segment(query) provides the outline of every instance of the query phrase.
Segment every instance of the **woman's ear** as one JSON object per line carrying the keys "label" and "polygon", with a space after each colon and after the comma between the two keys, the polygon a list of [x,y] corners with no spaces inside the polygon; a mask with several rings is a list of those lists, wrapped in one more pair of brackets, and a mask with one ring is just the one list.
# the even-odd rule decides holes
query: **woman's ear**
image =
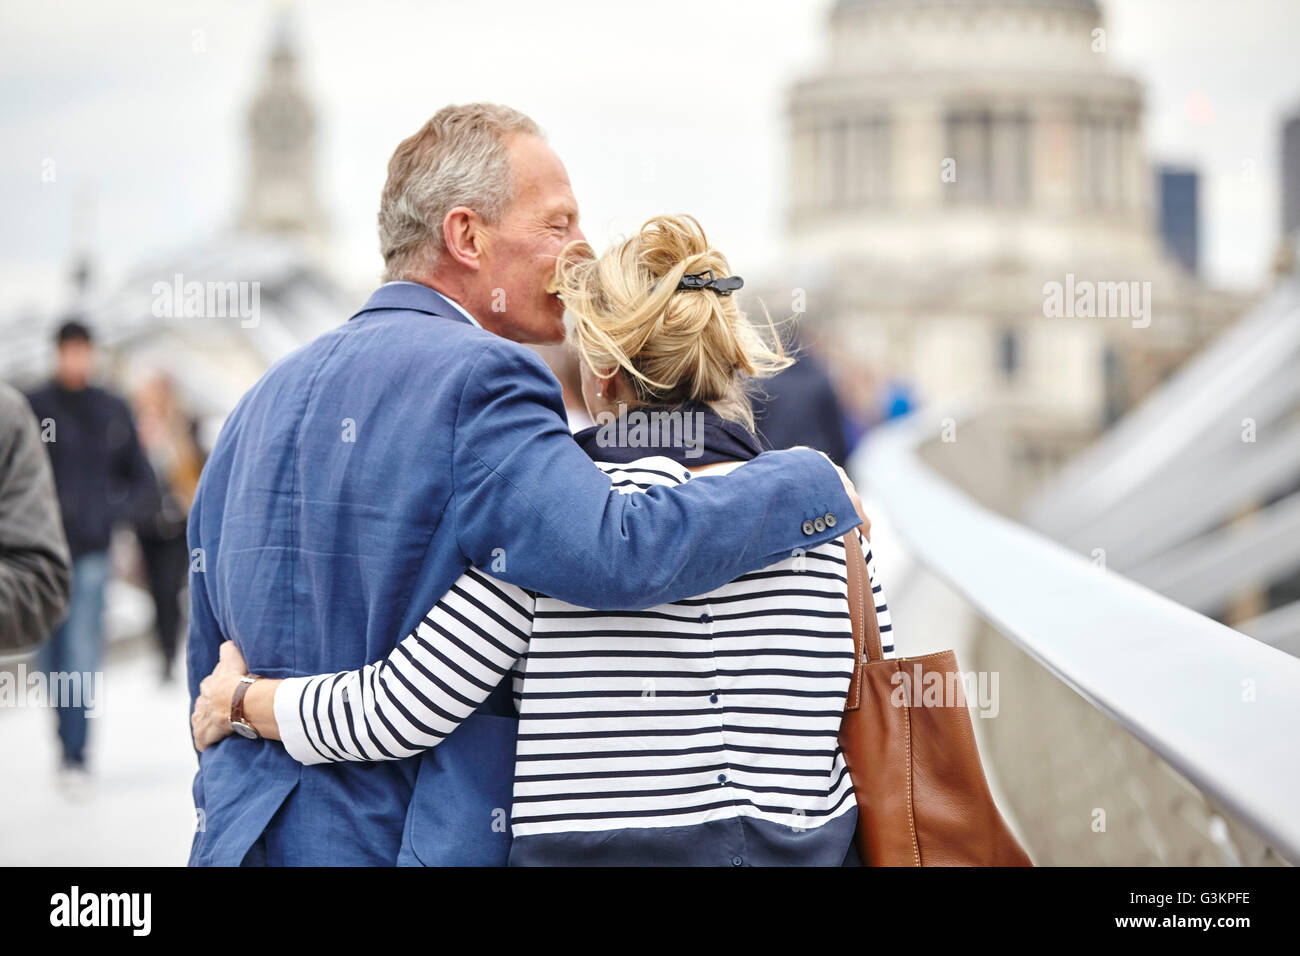
{"label": "woman's ear", "polygon": [[635,399],[635,392],[629,374],[622,367],[616,367],[610,374],[608,385],[605,390],[606,396],[612,401],[632,405]]}

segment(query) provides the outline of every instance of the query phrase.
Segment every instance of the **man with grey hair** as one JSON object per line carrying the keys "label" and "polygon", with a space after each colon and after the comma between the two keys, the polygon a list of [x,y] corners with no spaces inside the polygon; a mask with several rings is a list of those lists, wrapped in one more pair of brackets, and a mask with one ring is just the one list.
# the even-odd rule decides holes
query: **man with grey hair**
{"label": "man with grey hair", "polygon": [[[555,343],[563,338],[563,303],[549,289],[560,250],[584,236],[566,170],[530,118],[506,107],[477,104],[444,108],[395,150],[381,200],[379,231],[387,280],[351,320],[276,364],[242,400],[225,425],[205,469],[190,519],[191,574],[190,690],[199,706],[216,708],[237,733],[202,751],[193,791],[201,822],[191,853],[192,864],[391,864],[400,861],[429,864],[501,864],[507,857],[516,724],[508,690],[502,686],[435,751],[418,760],[303,765],[265,740],[243,714],[243,693],[261,676],[280,678],[349,670],[384,658],[471,564],[501,579],[590,609],[640,609],[702,593],[859,525],[861,507],[843,473],[809,449],[764,453],[725,477],[709,476],[635,495],[620,495],[569,436],[559,385],[539,358],[520,343]],[[253,669],[228,701],[202,700],[198,678],[215,670],[223,641],[232,640]],[[410,806],[417,773],[421,805]]]}
{"label": "man with grey hair", "polygon": [[521,344],[557,342],[564,338],[563,303],[547,290],[560,252],[568,243],[585,238],[578,224],[578,207],[562,163],[545,142],[537,125],[524,114],[501,105],[478,104],[441,110],[417,133],[400,144],[392,157],[379,211],[379,234],[387,281],[411,281],[435,289],[486,330]]}

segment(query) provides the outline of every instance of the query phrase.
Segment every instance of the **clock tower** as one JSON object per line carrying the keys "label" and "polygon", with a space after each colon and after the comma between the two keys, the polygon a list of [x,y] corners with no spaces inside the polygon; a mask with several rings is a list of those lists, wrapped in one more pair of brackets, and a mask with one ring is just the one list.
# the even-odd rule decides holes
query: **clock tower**
{"label": "clock tower", "polygon": [[316,252],[323,251],[326,226],[317,191],[316,156],[317,121],[315,111],[299,82],[298,59],[292,43],[287,17],[282,15],[261,86],[251,102],[247,115],[248,155],[248,182],[238,225],[245,231],[299,239]]}

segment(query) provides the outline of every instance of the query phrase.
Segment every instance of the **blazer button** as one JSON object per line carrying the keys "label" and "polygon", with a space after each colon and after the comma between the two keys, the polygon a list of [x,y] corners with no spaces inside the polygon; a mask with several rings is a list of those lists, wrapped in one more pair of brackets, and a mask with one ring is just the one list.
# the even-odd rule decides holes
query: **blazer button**
{"label": "blazer button", "polygon": [[824,518],[826,526],[829,528],[834,528],[837,522],[836,516],[832,513],[827,513]]}
{"label": "blazer button", "polygon": [[813,521],[805,520],[802,525],[802,530],[805,535],[811,535],[815,532]]}
{"label": "blazer button", "polygon": [[814,520],[813,524],[815,529],[818,533],[824,532],[827,527],[826,523],[822,517],[819,517]]}

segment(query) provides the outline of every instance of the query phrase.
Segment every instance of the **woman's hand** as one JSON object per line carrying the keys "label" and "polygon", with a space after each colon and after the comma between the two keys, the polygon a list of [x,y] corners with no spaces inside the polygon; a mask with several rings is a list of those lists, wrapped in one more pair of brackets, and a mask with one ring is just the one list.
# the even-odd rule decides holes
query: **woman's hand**
{"label": "woman's hand", "polygon": [[199,696],[196,700],[191,718],[192,731],[195,747],[201,752],[232,733],[230,714],[232,699],[240,679],[248,673],[245,661],[234,642],[226,641],[220,647],[218,664],[211,674],[203,679],[199,686]]}

